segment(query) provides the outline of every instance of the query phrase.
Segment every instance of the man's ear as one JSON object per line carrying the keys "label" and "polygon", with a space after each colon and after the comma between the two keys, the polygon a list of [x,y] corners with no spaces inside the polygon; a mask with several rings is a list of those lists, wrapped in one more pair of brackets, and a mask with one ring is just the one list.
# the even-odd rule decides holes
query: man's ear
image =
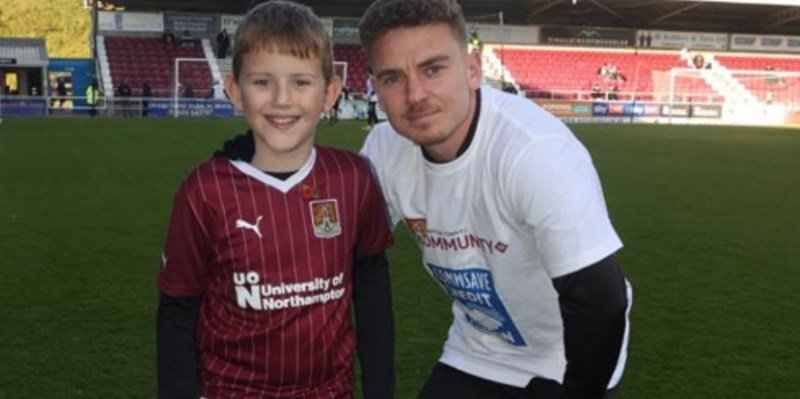
{"label": "man's ear", "polygon": [[478,88],[482,81],[482,59],[480,51],[474,51],[467,54],[467,63],[469,83],[469,87],[474,90]]}
{"label": "man's ear", "polygon": [[228,74],[225,78],[225,90],[232,103],[237,111],[243,112],[242,99],[242,95],[241,90],[238,85],[236,80],[233,76],[233,74]]}
{"label": "man's ear", "polygon": [[342,80],[338,75],[334,75],[331,79],[326,88],[325,101],[324,100],[323,112],[329,112],[333,106],[336,100],[340,94],[342,89]]}

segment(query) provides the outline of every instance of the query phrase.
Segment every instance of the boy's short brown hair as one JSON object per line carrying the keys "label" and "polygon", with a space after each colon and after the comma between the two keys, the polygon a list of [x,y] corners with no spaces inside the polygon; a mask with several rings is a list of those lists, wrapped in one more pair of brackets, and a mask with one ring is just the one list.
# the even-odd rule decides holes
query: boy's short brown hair
{"label": "boy's short brown hair", "polygon": [[396,28],[413,27],[440,23],[449,25],[456,39],[466,47],[467,41],[466,24],[461,7],[456,0],[378,0],[371,4],[362,17],[359,24],[359,34],[362,47],[369,58],[371,47],[375,41],[388,32]]}
{"label": "boy's short brown hair", "polygon": [[332,43],[320,19],[307,6],[283,0],[273,0],[254,7],[246,14],[236,30],[233,48],[233,77],[238,80],[245,54],[264,49],[275,50],[283,54],[288,54],[303,59],[308,59],[314,56],[320,57],[323,74],[326,82],[330,82],[333,75],[333,62]]}

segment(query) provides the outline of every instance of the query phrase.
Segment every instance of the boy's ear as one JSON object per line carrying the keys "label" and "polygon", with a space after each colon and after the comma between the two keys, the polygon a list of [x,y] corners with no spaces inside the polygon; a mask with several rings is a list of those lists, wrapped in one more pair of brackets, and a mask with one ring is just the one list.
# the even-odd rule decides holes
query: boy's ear
{"label": "boy's ear", "polygon": [[228,74],[225,78],[225,89],[232,103],[237,111],[243,112],[241,91],[235,79],[232,74]]}
{"label": "boy's ear", "polygon": [[333,106],[336,100],[341,92],[342,88],[342,81],[339,76],[334,74],[331,79],[326,88],[326,92],[323,112],[329,112]]}

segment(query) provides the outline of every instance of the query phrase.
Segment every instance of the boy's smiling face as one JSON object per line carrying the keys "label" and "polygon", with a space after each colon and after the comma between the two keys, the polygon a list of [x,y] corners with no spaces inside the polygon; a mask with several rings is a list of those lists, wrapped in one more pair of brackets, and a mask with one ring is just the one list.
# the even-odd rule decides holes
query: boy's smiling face
{"label": "boy's smiling face", "polygon": [[322,114],[331,108],[341,88],[341,81],[335,76],[326,85],[320,57],[313,55],[306,59],[279,51],[276,46],[268,46],[244,55],[238,80],[228,76],[226,85],[232,101],[237,110],[242,112],[254,135],[255,141],[255,152],[252,163],[256,168],[274,172],[292,171],[300,169],[306,162],[313,146],[314,132]]}

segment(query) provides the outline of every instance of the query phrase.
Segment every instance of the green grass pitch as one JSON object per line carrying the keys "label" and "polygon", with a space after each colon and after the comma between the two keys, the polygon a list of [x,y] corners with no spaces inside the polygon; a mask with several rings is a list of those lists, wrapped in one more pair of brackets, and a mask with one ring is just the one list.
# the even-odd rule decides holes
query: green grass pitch
{"label": "green grass pitch", "polygon": [[[618,399],[732,398],[743,399],[800,398],[797,383],[800,373],[800,132],[780,129],[727,127],[681,127],[646,125],[575,125],[573,130],[590,150],[601,177],[612,219],[626,246],[620,253],[621,263],[635,290],[630,358]],[[0,399],[151,398],[155,396],[154,316],[157,294],[154,283],[173,194],[184,175],[228,137],[245,128],[242,120],[49,119],[5,119],[0,126]],[[397,332],[398,399],[413,398],[440,352],[450,318],[448,301],[422,270],[415,247],[402,227],[398,229],[398,244],[390,251]],[[332,127],[321,125],[318,142],[358,150],[365,135],[359,124],[348,122]]]}

